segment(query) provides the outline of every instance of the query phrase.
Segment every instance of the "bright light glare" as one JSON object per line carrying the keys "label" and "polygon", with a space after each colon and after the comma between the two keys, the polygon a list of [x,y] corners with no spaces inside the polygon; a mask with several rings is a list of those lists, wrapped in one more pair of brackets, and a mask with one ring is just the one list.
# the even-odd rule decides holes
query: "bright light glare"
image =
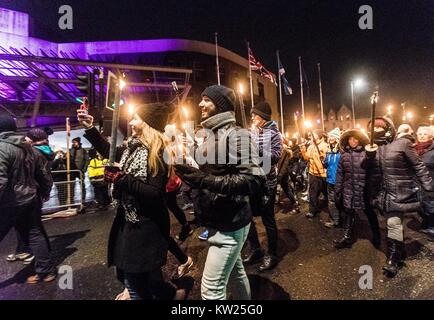
{"label": "bright light glare", "polygon": [[364,80],[361,78],[357,78],[354,82],[354,87],[356,88],[360,88],[364,86],[365,84]]}
{"label": "bright light glare", "polygon": [[119,84],[121,90],[123,90],[124,86],[125,88],[126,82],[122,79],[120,79]]}
{"label": "bright light glare", "polygon": [[135,106],[133,104],[129,104],[128,107],[128,111],[129,115],[133,115],[135,112]]}
{"label": "bright light glare", "polygon": [[244,88],[242,83],[240,83],[239,86],[239,93],[242,94],[244,93]]}
{"label": "bright light glare", "polygon": [[313,124],[312,126],[312,122],[307,120],[307,122],[306,120],[304,124],[305,126],[305,127],[309,129],[312,128]]}

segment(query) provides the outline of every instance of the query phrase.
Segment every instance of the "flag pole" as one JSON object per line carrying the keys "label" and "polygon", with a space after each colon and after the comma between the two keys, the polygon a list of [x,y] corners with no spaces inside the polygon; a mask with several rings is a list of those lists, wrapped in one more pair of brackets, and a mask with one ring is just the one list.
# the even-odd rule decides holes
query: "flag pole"
{"label": "flag pole", "polygon": [[321,115],[322,130],[325,131],[324,119],[323,106],[323,102],[322,87],[321,78],[320,63],[318,63],[317,66],[318,66],[319,82],[320,97]]}
{"label": "flag pole", "polygon": [[299,62],[300,78],[301,96],[302,111],[303,129],[303,135],[305,132],[305,125],[304,127],[305,121],[305,114],[304,103],[303,86],[302,68],[302,65],[301,56],[299,56]]}
{"label": "flag pole", "polygon": [[251,106],[253,110],[254,104],[253,85],[252,73],[250,61],[250,47],[249,42],[247,42],[248,56],[249,74],[250,80],[250,84],[251,102]]}
{"label": "flag pole", "polygon": [[276,51],[277,61],[277,65],[278,71],[277,73],[279,77],[279,81],[278,84],[279,88],[280,106],[281,124],[281,131],[284,135],[285,130],[284,126],[284,122],[283,108],[282,93],[281,78],[280,69],[281,65],[279,53],[279,50]]}
{"label": "flag pole", "polygon": [[220,84],[220,80],[219,65],[219,61],[218,44],[218,34],[219,33],[215,32],[215,42],[216,60],[216,66],[217,80],[219,86]]}

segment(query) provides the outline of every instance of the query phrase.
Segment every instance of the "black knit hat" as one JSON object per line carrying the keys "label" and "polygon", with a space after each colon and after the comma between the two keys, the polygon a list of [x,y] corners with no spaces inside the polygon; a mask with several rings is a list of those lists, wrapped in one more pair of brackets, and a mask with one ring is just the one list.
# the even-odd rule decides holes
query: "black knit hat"
{"label": "black knit hat", "polygon": [[267,102],[263,101],[264,102],[260,102],[253,107],[251,111],[251,113],[257,114],[258,115],[265,120],[270,121],[272,112],[270,105]]}
{"label": "black knit hat", "polygon": [[169,118],[169,114],[173,112],[175,108],[173,104],[153,103],[148,104],[144,104],[140,105],[136,108],[136,112],[139,117],[151,127],[161,132],[164,132],[165,127],[167,124]]}
{"label": "black knit hat", "polygon": [[220,113],[230,111],[235,111],[235,106],[236,96],[234,90],[224,86],[220,85],[213,85],[208,87],[202,92],[201,96],[207,96],[214,104],[219,112]]}
{"label": "black knit hat", "polygon": [[79,137],[77,137],[71,140],[74,141],[72,142],[77,141],[80,145],[81,143],[81,138]]}
{"label": "black knit hat", "polygon": [[47,140],[49,135],[51,135],[53,132],[54,131],[50,128],[47,127],[43,129],[37,128],[33,128],[29,130],[26,134],[26,136],[32,140],[33,142],[37,142],[45,140]]}
{"label": "black knit hat", "polygon": [[0,115],[0,132],[15,131],[17,130],[17,128],[15,120],[12,116],[8,115]]}

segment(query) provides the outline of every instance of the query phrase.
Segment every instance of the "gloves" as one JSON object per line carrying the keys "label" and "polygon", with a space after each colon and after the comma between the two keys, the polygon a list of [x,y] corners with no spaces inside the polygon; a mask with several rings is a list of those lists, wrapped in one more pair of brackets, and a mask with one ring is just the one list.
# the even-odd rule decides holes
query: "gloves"
{"label": "gloves", "polygon": [[124,174],[120,169],[119,167],[115,166],[107,166],[105,167],[104,176],[104,180],[106,183],[110,183],[115,184],[124,176]]}
{"label": "gloves", "polygon": [[174,167],[176,175],[177,175],[185,182],[189,185],[194,188],[200,188],[203,181],[203,180],[207,175],[201,171],[193,167],[188,166],[184,165],[175,165]]}

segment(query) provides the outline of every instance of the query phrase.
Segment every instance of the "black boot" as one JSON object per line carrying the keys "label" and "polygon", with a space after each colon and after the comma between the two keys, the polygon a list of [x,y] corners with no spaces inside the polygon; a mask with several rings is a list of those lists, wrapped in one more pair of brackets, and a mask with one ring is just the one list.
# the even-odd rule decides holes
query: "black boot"
{"label": "black boot", "polygon": [[351,248],[354,242],[354,237],[353,233],[355,218],[354,214],[349,214],[347,213],[345,217],[344,228],[344,233],[343,237],[339,240],[334,241],[335,245],[334,246],[336,249]]}
{"label": "black boot", "polygon": [[261,272],[273,269],[278,263],[277,257],[274,255],[266,254],[268,255],[265,255],[262,263],[258,268]]}
{"label": "black boot", "polygon": [[386,264],[382,267],[385,272],[386,276],[393,278],[398,273],[399,269],[399,263],[401,260],[401,251],[404,243],[390,238],[387,238],[387,257]]}
{"label": "black boot", "polygon": [[254,264],[258,262],[262,259],[264,255],[261,249],[257,248],[257,249],[250,250],[247,256],[243,259],[243,263],[248,265],[250,264]]}

